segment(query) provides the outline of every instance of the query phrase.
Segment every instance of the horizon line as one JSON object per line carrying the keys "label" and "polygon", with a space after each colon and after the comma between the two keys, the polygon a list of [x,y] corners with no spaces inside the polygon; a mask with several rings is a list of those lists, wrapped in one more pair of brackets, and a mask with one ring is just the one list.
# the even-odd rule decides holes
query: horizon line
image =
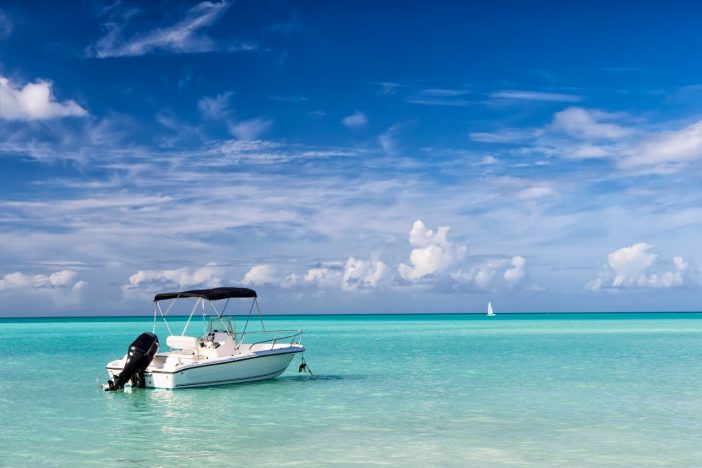
{"label": "horizon line", "polygon": [[[463,315],[470,316],[485,316],[485,312],[393,312],[371,313],[306,313],[260,314],[265,317],[281,317],[300,316],[304,317],[327,316],[422,316],[428,315],[433,316],[446,315],[459,316]],[[501,312],[495,316],[508,315],[506,316],[527,315],[571,315],[584,314],[597,315],[632,314],[697,314],[702,313],[702,310],[697,311],[568,311],[546,312]],[[153,318],[153,314],[145,315],[75,315],[37,316],[0,316],[0,320],[13,319],[101,319],[124,318]],[[173,314],[166,317],[188,317],[190,314]],[[249,314],[235,314],[232,316],[241,316],[245,317]]]}

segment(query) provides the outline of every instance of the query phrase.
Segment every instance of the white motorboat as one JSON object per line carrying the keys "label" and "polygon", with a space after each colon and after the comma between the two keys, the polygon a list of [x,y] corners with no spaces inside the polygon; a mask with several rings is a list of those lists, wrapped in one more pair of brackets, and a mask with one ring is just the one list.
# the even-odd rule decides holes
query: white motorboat
{"label": "white motorboat", "polygon": [[[305,352],[301,330],[265,330],[255,290],[246,288],[223,287],[219,288],[157,294],[154,298],[154,328],[151,333],[143,333],[132,343],[125,357],[109,362],[106,367],[110,378],[105,390],[116,390],[126,386],[172,389],[247,382],[274,378],[285,372],[295,354]],[[182,333],[178,336],[172,333],[167,317],[176,302],[188,299],[195,298],[195,302]],[[253,298],[243,329],[238,332],[234,318],[223,315],[231,298]],[[169,336],[165,339],[170,351],[158,353],[159,341],[155,334],[158,315],[163,319]],[[191,336],[186,334],[194,315],[199,308],[202,313],[204,332],[202,336]],[[261,330],[247,331],[254,306],[261,320]],[[226,300],[221,312],[217,308],[215,302]],[[170,302],[165,312],[160,304]],[[300,371],[306,369],[303,357]]]}

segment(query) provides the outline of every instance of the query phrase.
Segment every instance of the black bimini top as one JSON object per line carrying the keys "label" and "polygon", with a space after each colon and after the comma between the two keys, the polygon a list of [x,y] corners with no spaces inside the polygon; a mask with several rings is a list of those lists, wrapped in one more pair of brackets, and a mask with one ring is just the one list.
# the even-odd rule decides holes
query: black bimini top
{"label": "black bimini top", "polygon": [[171,299],[195,297],[205,299],[211,301],[232,298],[256,298],[257,294],[254,290],[246,288],[228,287],[222,287],[218,288],[197,290],[192,290],[179,292],[159,293],[154,298],[154,302]]}

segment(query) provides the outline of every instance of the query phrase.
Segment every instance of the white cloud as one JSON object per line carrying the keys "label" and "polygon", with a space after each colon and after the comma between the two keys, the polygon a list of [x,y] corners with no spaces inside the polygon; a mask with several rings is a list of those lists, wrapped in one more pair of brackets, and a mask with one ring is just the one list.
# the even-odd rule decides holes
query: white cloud
{"label": "white cloud", "polygon": [[509,284],[513,285],[519,283],[526,275],[526,258],[519,256],[514,256],[511,260],[511,268],[505,271],[503,277]]}
{"label": "white cloud", "polygon": [[614,277],[612,285],[616,287],[620,286],[626,282],[637,281],[651,265],[655,262],[657,255],[648,251],[655,246],[645,243],[639,243],[631,246],[622,248],[608,254],[608,264],[614,273]]}
{"label": "white cloud", "polygon": [[405,97],[405,101],[411,104],[430,106],[460,107],[464,107],[474,105],[474,101],[454,96],[441,96],[419,95]]}
{"label": "white cloud", "polygon": [[275,275],[275,269],[269,265],[256,265],[249,269],[242,280],[242,284],[251,285],[256,285],[271,284],[277,282]]}
{"label": "white cloud", "polygon": [[345,117],[342,120],[343,125],[349,128],[359,128],[364,127],[367,123],[367,118],[365,114],[359,111],[357,111],[352,114]]}
{"label": "white cloud", "polygon": [[473,132],[469,133],[469,138],[473,141],[484,143],[513,144],[519,143],[524,141],[533,140],[543,134],[543,130],[537,129],[520,129],[508,128],[493,132]]}
{"label": "white cloud", "polygon": [[521,190],[516,194],[518,198],[526,200],[530,200],[548,197],[554,196],[556,193],[551,187],[542,185],[537,185]]}
{"label": "white cloud", "polygon": [[619,114],[613,114],[594,109],[587,109],[576,107],[571,107],[555,114],[551,127],[555,131],[560,132],[572,137],[584,139],[597,139],[614,140],[629,136],[634,132],[630,129],[610,122],[620,116]]}
{"label": "white cloud", "polygon": [[303,278],[305,283],[315,285],[319,287],[340,287],[342,276],[342,272],[340,268],[334,264],[330,266],[322,266],[311,268],[309,269]]}
{"label": "white cloud", "polygon": [[465,271],[461,269],[450,273],[451,278],[459,284],[474,285],[481,290],[491,290],[496,287],[495,280],[498,270],[502,268],[506,265],[507,261],[503,259],[490,259]]}
{"label": "white cloud", "polygon": [[234,92],[229,91],[213,96],[205,96],[198,101],[198,108],[203,118],[211,120],[215,120],[226,119],[229,115],[230,111],[229,106],[229,101]]}
{"label": "white cloud", "polygon": [[483,143],[526,145],[516,150],[508,149],[512,154],[541,154],[569,159],[583,160],[588,159],[611,159],[621,169],[643,174],[650,173],[664,174],[676,172],[693,163],[702,161],[702,119],[680,129],[657,132],[646,131],[621,124],[625,121],[633,121],[632,117],[622,113],[613,113],[595,109],[588,109],[577,107],[570,107],[562,111],[555,113],[551,123],[540,129],[505,129],[494,132],[470,132],[469,136],[471,140]]}
{"label": "white cloud", "polygon": [[685,273],[688,267],[687,262],[681,257],[673,257],[673,270],[665,271],[665,267],[661,266],[657,254],[652,251],[655,246],[643,242],[627,247],[623,247],[608,254],[608,262],[606,266],[586,287],[591,290],[596,291],[605,288],[621,289],[634,287],[645,288],[668,288],[682,286],[685,281]]}
{"label": "white cloud", "polygon": [[0,280],[0,293],[35,296],[36,295],[52,301],[56,304],[64,307],[77,305],[81,300],[83,292],[87,286],[87,282],[83,280],[76,281],[78,273],[72,270],[63,270],[48,274],[42,274],[30,275],[20,272],[15,272],[4,275]]}
{"label": "white cloud", "polygon": [[534,91],[505,90],[495,92],[490,95],[493,98],[504,100],[534,101],[553,102],[576,102],[581,101],[584,97],[576,95],[557,93]]}
{"label": "white cloud", "polygon": [[396,135],[400,128],[400,125],[394,125],[390,127],[378,137],[378,141],[385,152],[392,153],[398,150],[398,145]]}
{"label": "white cloud", "polygon": [[180,289],[194,287],[216,287],[221,286],[222,282],[221,276],[222,270],[215,263],[211,263],[193,271],[185,267],[176,269],[164,270],[141,270],[129,277],[129,282],[121,287],[125,298],[140,298],[154,292],[159,292],[163,288],[178,288]]}
{"label": "white cloud", "polygon": [[342,280],[342,288],[347,291],[353,291],[361,289],[372,288],[376,287],[382,279],[387,271],[387,267],[382,261],[376,260],[366,260],[356,259],[353,257],[349,257],[345,265]]}
{"label": "white cloud", "polygon": [[[460,269],[450,274],[451,278],[460,285],[465,285],[476,288],[483,291],[491,291],[509,288],[509,289],[524,285],[528,276],[526,259],[521,256],[515,256],[510,259],[490,259],[483,261],[479,264],[467,270]],[[533,284],[529,284],[525,288],[534,291],[541,289]]]}
{"label": "white cloud", "polygon": [[327,262],[309,269],[303,277],[294,273],[289,275],[282,281],[281,286],[288,287],[304,284],[321,289],[340,289],[347,292],[352,292],[370,289],[378,287],[386,275],[388,268],[382,261],[373,259],[365,260],[349,257],[345,263],[335,262]]}
{"label": "white cloud", "polygon": [[0,76],[0,119],[11,120],[42,120],[74,116],[87,116],[87,111],[72,100],[57,102],[52,92],[52,82],[44,80],[40,80],[34,83],[27,83],[21,89],[15,86],[6,78]]}
{"label": "white cloud", "polygon": [[302,283],[304,281],[302,277],[295,273],[292,273],[288,275],[281,281],[281,286],[284,288],[290,288],[295,287]]}
{"label": "white cloud", "polygon": [[29,275],[19,272],[9,273],[0,279],[0,290],[20,289],[35,288],[33,289],[56,288],[66,288],[75,285],[74,281],[78,274],[72,270],[63,270],[46,275],[42,274],[33,275]]}
{"label": "white cloud", "polygon": [[[189,9],[184,18],[171,26],[155,29],[146,33],[139,33],[127,40],[122,39],[122,27],[114,22],[105,23],[106,33],[88,53],[99,58],[133,56],[139,56],[158,51],[163,51],[173,53],[188,53],[205,52],[217,50],[217,44],[206,35],[199,34],[200,30],[210,25],[222,16],[229,6],[227,2],[216,2],[205,1]],[[246,49],[246,45],[240,48]]]}
{"label": "white cloud", "polygon": [[273,123],[272,119],[258,118],[253,119],[242,121],[236,123],[230,124],[229,129],[230,133],[240,140],[247,141],[256,140],[268,131],[269,131]]}
{"label": "white cloud", "polygon": [[441,273],[457,261],[463,258],[468,250],[465,246],[455,246],[446,238],[450,227],[442,226],[435,231],[428,229],[421,220],[415,220],[409,234],[410,245],[414,247],[410,254],[410,265],[400,264],[398,270],[403,279],[410,281],[415,281]]}
{"label": "white cloud", "polygon": [[611,157],[621,152],[621,148],[614,147],[607,145],[595,145],[588,143],[582,143],[584,144],[579,144],[565,151],[560,153],[563,157],[573,159],[601,159]]}
{"label": "white cloud", "polygon": [[702,121],[699,121],[680,130],[664,132],[653,136],[635,146],[631,152],[621,161],[620,165],[625,168],[630,168],[644,166],[658,166],[672,168],[678,165],[702,159]]}

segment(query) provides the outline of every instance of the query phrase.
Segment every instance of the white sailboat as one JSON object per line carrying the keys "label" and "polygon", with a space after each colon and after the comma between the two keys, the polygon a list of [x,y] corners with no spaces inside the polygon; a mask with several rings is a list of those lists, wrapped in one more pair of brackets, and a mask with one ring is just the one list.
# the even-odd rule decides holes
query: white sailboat
{"label": "white sailboat", "polygon": [[493,311],[492,306],[490,301],[488,304],[487,312],[487,316],[489,317],[493,317],[496,315]]}

